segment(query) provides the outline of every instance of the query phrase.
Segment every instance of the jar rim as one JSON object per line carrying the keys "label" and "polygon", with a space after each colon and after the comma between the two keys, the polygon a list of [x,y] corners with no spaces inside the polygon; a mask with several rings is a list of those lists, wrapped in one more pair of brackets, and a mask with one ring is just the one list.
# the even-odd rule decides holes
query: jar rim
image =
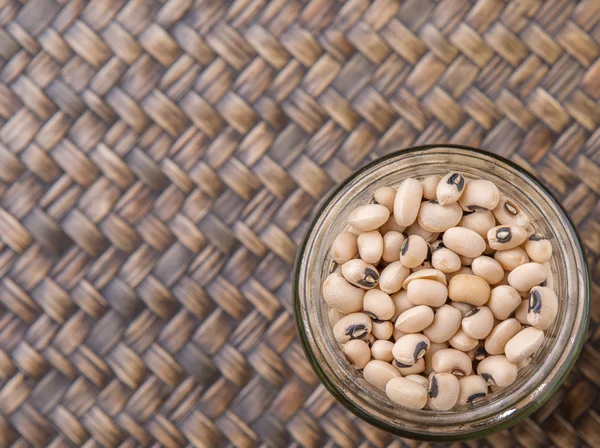
{"label": "jar rim", "polygon": [[[543,405],[559,387],[566,377],[582,348],[589,319],[591,290],[589,270],[583,250],[582,240],[573,222],[557,198],[532,174],[527,170],[502,156],[469,146],[449,144],[434,144],[414,147],[392,152],[367,164],[354,172],[336,187],[329,192],[317,206],[297,252],[294,273],[293,290],[295,322],[303,348],[311,366],[324,385],[341,404],[368,423],[400,436],[426,440],[444,441],[463,440],[487,435],[512,425],[528,416]],[[300,298],[301,269],[310,237],[319,220],[330,204],[345,188],[365,172],[382,165],[385,161],[410,154],[443,148],[460,151],[473,155],[483,156],[518,173],[539,189],[559,213],[576,244],[573,253],[584,269],[580,272],[582,279],[578,283],[583,306],[578,308],[575,317],[580,319],[580,326],[571,328],[570,349],[568,356],[562,364],[556,366],[550,373],[554,373],[551,383],[537,394],[535,400],[529,400],[525,406],[513,410],[507,415],[497,419],[491,426],[478,429],[468,433],[440,433],[430,434],[415,432],[392,426],[365,411],[354,403],[333,383],[320,364],[312,349],[307,331],[302,318],[302,304]],[[540,378],[542,383],[549,376]]]}

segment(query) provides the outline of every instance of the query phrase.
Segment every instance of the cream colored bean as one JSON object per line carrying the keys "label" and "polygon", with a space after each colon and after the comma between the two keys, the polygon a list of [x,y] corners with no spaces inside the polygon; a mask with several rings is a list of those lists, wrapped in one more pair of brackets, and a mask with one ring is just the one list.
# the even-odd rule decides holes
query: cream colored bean
{"label": "cream colored bean", "polygon": [[482,278],[491,285],[499,283],[504,278],[504,270],[498,261],[488,256],[482,256],[475,258],[471,264],[471,268],[474,274]]}
{"label": "cream colored bean", "polygon": [[449,249],[444,247],[442,247],[432,252],[432,266],[436,269],[444,273],[449,273],[458,271],[462,266],[461,262],[461,258],[455,253]]}
{"label": "cream colored bean", "polygon": [[511,225],[515,224],[525,228],[529,225],[529,219],[526,214],[522,211],[514,201],[505,197],[506,196],[501,195],[500,200],[493,212],[496,219],[502,225]]}
{"label": "cream colored bean", "polygon": [[515,310],[514,316],[521,324],[526,325],[530,325],[527,319],[529,306],[529,301],[530,300],[526,299],[521,301],[521,303]]}
{"label": "cream colored bean", "polygon": [[546,281],[546,286],[552,289],[554,289],[554,279],[551,267],[549,262],[542,263],[544,268],[547,276]]}
{"label": "cream colored bean", "polygon": [[441,176],[437,175],[430,175],[421,181],[423,189],[423,198],[427,200],[436,200],[436,192],[437,186],[441,180]]}
{"label": "cream colored bean", "polygon": [[430,382],[428,390],[428,396],[427,405],[429,409],[436,411],[445,411],[449,410],[455,406],[458,400],[460,386],[457,377],[449,373],[432,373],[430,376]]}
{"label": "cream colored bean", "polygon": [[466,211],[489,210],[493,210],[497,205],[500,199],[500,193],[496,185],[487,180],[481,179],[477,179],[467,182],[463,193],[458,201],[461,207]]}
{"label": "cream colored bean", "polygon": [[395,311],[394,315],[391,320],[395,322],[400,314],[415,306],[408,299],[408,294],[406,290],[402,290],[392,295],[391,296],[395,306]]}
{"label": "cream colored bean", "polygon": [[551,258],[552,254],[552,245],[548,239],[539,234],[534,233],[530,235],[524,245],[526,251],[531,260],[538,263],[542,263],[546,262]]}
{"label": "cream colored bean", "polygon": [[479,363],[477,368],[477,372],[489,385],[503,387],[508,387],[516,380],[518,371],[516,364],[509,362],[504,355],[496,355],[494,356],[489,356]]}
{"label": "cream colored bean", "polygon": [[392,262],[400,260],[400,249],[405,239],[404,235],[401,232],[391,231],[386,233],[383,237],[383,250],[382,259],[387,262]]}
{"label": "cream colored bean", "polygon": [[[457,309],[461,314],[461,322],[463,317],[464,318],[466,314],[474,308],[474,305],[462,302],[457,302],[451,301],[449,305],[450,306]],[[460,328],[460,323],[459,326]]]}
{"label": "cream colored bean", "polygon": [[522,292],[528,291],[533,287],[542,283],[546,278],[546,271],[543,265],[534,262],[530,262],[519,266],[516,268],[509,274],[508,279],[509,284],[514,287],[517,291]]}
{"label": "cream colored bean", "polygon": [[470,405],[486,397],[488,392],[488,384],[480,375],[470,375],[460,378],[459,379],[459,384],[460,390],[457,403],[460,405]]}
{"label": "cream colored bean", "polygon": [[480,306],[473,309],[467,313],[461,323],[461,327],[465,334],[475,339],[483,339],[487,337],[491,331],[494,325],[494,316],[489,308],[485,306]]}
{"label": "cream colored bean", "polygon": [[396,367],[402,376],[405,376],[414,374],[418,374],[424,372],[425,368],[425,362],[423,358],[420,358],[414,365],[410,366],[406,366],[398,361],[394,360],[392,364]]}
{"label": "cream colored bean", "polygon": [[476,347],[478,343],[478,340],[465,334],[461,327],[449,340],[449,344],[455,349],[459,350],[463,352],[467,352]]}
{"label": "cream colored bean", "polygon": [[459,222],[457,226],[468,228],[474,231],[478,234],[483,238],[487,238],[487,233],[489,229],[495,226],[496,222],[493,214],[491,211],[483,210],[476,212],[465,214]]}
{"label": "cream colored bean", "polygon": [[429,339],[425,336],[421,334],[407,334],[395,342],[392,352],[395,360],[406,366],[414,365],[418,360],[424,357],[430,345]]}
{"label": "cream colored bean", "polygon": [[390,364],[390,363],[378,360],[370,360],[363,369],[363,375],[366,381],[378,389],[385,390],[387,383],[393,378],[400,377],[400,374],[395,367]]}
{"label": "cream colored bean", "polygon": [[504,353],[506,344],[511,338],[521,331],[521,325],[518,320],[514,318],[510,318],[501,322],[493,328],[491,332],[486,339],[484,346],[486,351],[491,355],[499,355]]}
{"label": "cream colored bean", "polygon": [[389,399],[395,403],[407,408],[418,410],[423,408],[427,401],[427,392],[426,388],[412,381],[402,377],[397,377],[390,380],[385,387],[386,393]]}
{"label": "cream colored bean", "polygon": [[459,310],[449,305],[443,305],[435,311],[435,314],[432,322],[428,327],[423,330],[423,334],[429,338],[432,343],[440,343],[448,341],[458,330],[460,328],[462,316]]}
{"label": "cream colored bean", "polygon": [[329,314],[332,325],[335,325],[339,320],[345,316],[346,316],[346,314],[340,312],[334,308],[330,308],[329,310]]}
{"label": "cream colored bean", "polygon": [[379,263],[383,253],[383,237],[377,230],[361,233],[357,238],[357,244],[360,257],[366,262],[375,265]]}
{"label": "cream colored bean", "polygon": [[332,259],[339,264],[343,264],[352,259],[357,255],[358,251],[357,240],[357,236],[350,232],[344,231],[337,236],[334,241],[332,247]]}
{"label": "cream colored bean", "polygon": [[405,267],[414,268],[418,266],[427,258],[429,247],[426,241],[418,235],[410,235],[404,242],[401,247],[400,256],[400,260]]}
{"label": "cream colored bean", "polygon": [[461,265],[464,266],[470,267],[474,258],[467,257],[463,256],[459,256],[460,262],[461,260]]}
{"label": "cream colored bean", "polygon": [[420,226],[424,229],[431,232],[443,232],[448,229],[456,226],[462,217],[462,210],[458,204],[441,205],[436,201],[429,201],[421,203],[417,219]]}
{"label": "cream colored bean", "polygon": [[469,275],[473,275],[473,273],[470,267],[465,266],[461,266],[461,267],[458,271],[446,274],[446,278],[448,282],[449,283],[451,279],[455,276],[463,274]]}
{"label": "cream colored bean", "polygon": [[379,340],[387,340],[391,338],[393,334],[394,328],[394,324],[390,321],[372,321],[372,333],[375,338]]}
{"label": "cream colored bean", "polygon": [[422,228],[418,223],[418,220],[410,226],[406,228],[405,233],[408,236],[416,235],[422,237],[426,242],[430,242],[436,240],[440,234],[437,232],[430,232]]}
{"label": "cream colored bean", "polygon": [[393,213],[397,223],[400,226],[409,226],[416,220],[422,198],[423,190],[421,183],[415,179],[409,178],[403,181],[398,188],[395,198]]}
{"label": "cream colored bean", "polygon": [[364,313],[351,313],[341,319],[334,325],[333,330],[334,336],[339,343],[345,343],[353,339],[365,339],[372,329],[372,322],[370,317]]}
{"label": "cream colored bean", "polygon": [[429,382],[428,378],[418,374],[410,374],[403,377],[405,378],[418,384],[426,388],[430,387],[429,386]]}
{"label": "cream colored bean", "polygon": [[448,288],[442,283],[434,280],[424,279],[415,279],[410,282],[407,287],[408,295],[408,300],[415,305],[426,305],[436,308],[442,306],[445,302],[448,296]]}
{"label": "cream colored bean", "polygon": [[360,206],[353,210],[348,219],[348,224],[354,228],[362,232],[374,230],[378,228],[388,220],[390,213],[388,209],[385,206],[377,204],[369,204]]}
{"label": "cream colored bean", "polygon": [[406,333],[416,333],[421,331],[428,327],[433,322],[434,316],[434,312],[429,306],[419,305],[407,310],[398,317],[395,323],[395,327]]}
{"label": "cream colored bean", "polygon": [[368,315],[373,319],[384,321],[389,320],[394,316],[395,308],[393,301],[389,295],[377,289],[366,291],[363,302],[363,312]]}
{"label": "cream colored bean", "polygon": [[497,251],[494,255],[494,259],[499,262],[499,263],[505,271],[512,271],[517,267],[521,265],[529,262],[530,260],[525,250],[521,247],[517,247],[512,249],[506,250],[501,250]]}
{"label": "cream colored bean", "polygon": [[484,305],[488,300],[490,296],[490,286],[486,281],[474,275],[469,275],[461,274],[453,277],[450,281],[448,288],[448,294],[451,300],[457,302],[464,302],[476,306]]}
{"label": "cream colored bean", "polygon": [[343,347],[343,352],[347,360],[354,366],[359,369],[363,369],[370,360],[371,356],[371,351],[368,346],[365,342],[361,340],[356,339],[348,341]]}
{"label": "cream colored bean", "polygon": [[423,279],[434,280],[442,283],[445,285],[447,284],[446,277],[443,272],[435,269],[424,269],[413,273],[408,276],[404,281],[402,285],[403,289],[407,289],[411,281],[419,279]]}
{"label": "cream colored bean", "polygon": [[353,259],[343,264],[341,268],[342,274],[346,281],[355,286],[364,289],[371,289],[378,285],[379,278],[379,274],[376,267],[360,259]]}
{"label": "cream colored bean", "polygon": [[393,215],[390,215],[390,216],[386,222],[382,225],[378,229],[380,233],[384,236],[389,232],[391,231],[395,231],[400,233],[404,232],[406,228],[398,225]]}
{"label": "cream colored bean", "polygon": [[450,172],[443,177],[438,184],[436,190],[436,200],[442,205],[449,205],[457,202],[464,192],[466,180],[462,174],[455,172]]}
{"label": "cream colored bean", "polygon": [[544,333],[543,331],[533,327],[529,327],[522,330],[508,341],[505,347],[505,353],[508,361],[516,364],[523,361],[535,353],[542,345],[544,338]]}
{"label": "cream colored bean", "polygon": [[527,232],[525,228],[517,225],[505,225],[493,227],[489,230],[487,236],[489,246],[496,250],[505,250],[512,249],[522,244],[527,239]]}
{"label": "cream colored bean", "polygon": [[472,361],[480,361],[484,359],[488,356],[488,354],[486,350],[485,351],[484,343],[480,341],[479,341],[477,345],[472,349],[467,352],[467,354]]}
{"label": "cream colored bean", "polygon": [[393,360],[392,350],[394,343],[388,340],[376,340],[371,347],[371,355],[373,359],[379,360],[387,362],[392,362]]}
{"label": "cream colored bean", "polygon": [[506,320],[515,310],[521,304],[522,300],[518,291],[509,285],[501,285],[493,288],[490,295],[487,305],[497,320]]}
{"label": "cream colored bean", "polygon": [[384,206],[388,209],[390,213],[393,213],[394,202],[396,194],[396,189],[389,187],[381,187],[375,191],[374,196],[374,200],[379,204]]}
{"label": "cream colored bean", "polygon": [[350,284],[340,273],[334,272],[328,276],[323,285],[322,290],[324,299],[329,306],[344,314],[357,312],[361,310],[365,291]]}
{"label": "cream colored bean", "polygon": [[446,247],[461,256],[473,258],[480,256],[486,248],[485,240],[477,233],[470,229],[463,227],[453,227],[446,231],[443,236],[443,242]]}
{"label": "cream colored bean", "polygon": [[455,349],[440,349],[432,356],[432,366],[434,371],[440,373],[450,373],[458,377],[470,375],[472,371],[472,362],[466,353]]}
{"label": "cream colored bean", "polygon": [[393,330],[392,338],[396,343],[401,337],[405,336],[405,333],[395,328]]}
{"label": "cream colored bean", "polygon": [[550,287],[541,287],[537,286],[532,288],[529,294],[529,301],[527,319],[528,323],[538,329],[545,330],[551,326],[555,319],[558,312],[558,299],[556,294]]}
{"label": "cream colored bean", "polygon": [[445,343],[431,343],[428,351],[423,359],[425,360],[425,367],[424,374],[428,375],[433,371],[432,362],[432,358],[435,353],[440,350],[448,348],[448,344],[444,342]]}
{"label": "cream colored bean", "polygon": [[410,269],[405,266],[399,261],[394,261],[383,269],[379,278],[379,288],[383,291],[389,294],[393,294],[400,290],[404,281],[410,274]]}

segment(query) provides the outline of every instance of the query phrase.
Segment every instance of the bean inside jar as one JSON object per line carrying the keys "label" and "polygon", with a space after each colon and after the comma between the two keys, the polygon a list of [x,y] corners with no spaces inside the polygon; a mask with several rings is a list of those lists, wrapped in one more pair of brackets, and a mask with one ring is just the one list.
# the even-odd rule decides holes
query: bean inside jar
{"label": "bean inside jar", "polygon": [[551,263],[553,244],[541,228],[534,228],[518,197],[510,197],[489,180],[469,178],[458,171],[422,178],[408,178],[399,185],[385,186],[374,192],[372,203],[360,205],[350,213],[347,228],[335,240],[331,249],[332,272],[323,286],[323,298],[331,310],[333,333],[347,362],[373,387],[374,393],[384,393],[395,405],[413,409],[427,409],[433,412],[473,408],[483,398],[515,383],[520,372],[540,350],[557,316],[560,300],[553,288]]}

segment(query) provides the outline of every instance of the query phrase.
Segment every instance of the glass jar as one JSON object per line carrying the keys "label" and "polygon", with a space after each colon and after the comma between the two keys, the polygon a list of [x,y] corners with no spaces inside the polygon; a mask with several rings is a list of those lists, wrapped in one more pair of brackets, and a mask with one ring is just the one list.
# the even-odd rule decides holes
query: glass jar
{"label": "glass jar", "polygon": [[[484,436],[512,425],[538,409],[558,388],[575,362],[582,346],[589,317],[590,295],[589,275],[581,243],[572,223],[556,199],[530,174],[506,159],[477,149],[451,145],[418,147],[394,153],[377,160],[358,170],[325,198],[310,225],[297,257],[294,285],[295,314],[300,338],[312,367],[328,390],[348,409],[371,424],[400,436],[435,441],[462,440]],[[407,177],[421,178],[434,174],[444,175],[451,170],[461,171],[468,178],[487,179],[495,183],[505,195],[512,198],[530,218],[532,226],[551,240],[553,248],[551,264],[556,292],[559,298],[559,312],[541,347],[527,366],[520,370],[517,381],[509,387],[498,391],[468,407],[455,411],[439,412],[405,409],[390,401],[384,393],[366,382],[360,373],[348,363],[333,335],[327,306],[322,297],[321,286],[333,267],[330,251],[334,238],[347,227],[347,217],[355,207],[372,201],[374,191],[383,186],[396,186]]]}

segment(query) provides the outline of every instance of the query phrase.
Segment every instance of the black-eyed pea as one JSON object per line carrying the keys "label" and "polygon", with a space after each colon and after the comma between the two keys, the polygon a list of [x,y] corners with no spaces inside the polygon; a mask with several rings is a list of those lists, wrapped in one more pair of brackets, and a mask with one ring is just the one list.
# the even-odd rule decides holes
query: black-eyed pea
{"label": "black-eyed pea", "polygon": [[551,326],[555,319],[558,312],[558,299],[556,294],[550,287],[541,287],[537,286],[530,289],[527,318],[527,322],[534,327],[540,330],[546,330]]}
{"label": "black-eyed pea", "polygon": [[514,314],[514,318],[518,320],[521,324],[526,325],[530,325],[527,320],[529,305],[529,299],[524,299],[526,300],[522,300],[521,304],[516,308]]}
{"label": "black-eyed pea", "polygon": [[381,273],[379,279],[379,288],[383,291],[389,294],[393,294],[400,290],[404,281],[410,274],[410,269],[405,266],[399,261],[394,261],[384,268]]}
{"label": "black-eyed pea", "polygon": [[449,339],[449,343],[451,347],[462,352],[467,352],[471,350],[477,346],[478,340],[467,335],[461,328]]}
{"label": "black-eyed pea", "polygon": [[465,334],[470,337],[476,339],[483,339],[487,337],[491,331],[494,325],[494,317],[491,310],[485,306],[480,306],[475,308],[474,308],[466,314],[461,323],[461,327]]}
{"label": "black-eyed pea", "polygon": [[506,343],[505,350],[505,355],[508,361],[516,364],[523,361],[535,353],[542,345],[544,338],[544,333],[543,331],[533,327],[527,327],[514,336]]}
{"label": "black-eyed pea", "polygon": [[397,317],[405,311],[415,306],[413,303],[408,300],[408,294],[406,290],[402,290],[392,295],[391,296],[395,306],[395,311],[394,315],[391,320],[394,322],[396,321]]}
{"label": "black-eyed pea", "polygon": [[499,285],[492,289],[487,305],[497,320],[506,320],[517,308],[522,302],[519,292],[510,285]]}
{"label": "black-eyed pea", "polygon": [[524,292],[528,291],[533,287],[542,283],[547,278],[546,270],[542,264],[531,262],[519,266],[509,273],[508,280],[510,285],[520,292]]}
{"label": "black-eyed pea", "polygon": [[383,237],[383,248],[382,259],[387,262],[392,262],[400,260],[400,249],[405,239],[404,235],[402,233],[395,231],[391,231],[386,233]]}
{"label": "black-eyed pea", "polygon": [[449,249],[444,247],[442,247],[432,252],[432,267],[444,273],[450,273],[458,271],[462,265],[461,261],[461,257]]}
{"label": "black-eyed pea", "polygon": [[370,360],[371,356],[371,351],[367,344],[363,341],[358,339],[348,341],[343,347],[343,352],[347,360],[354,366],[358,369],[363,369]]}
{"label": "black-eyed pea", "polygon": [[417,218],[420,226],[427,231],[436,233],[443,232],[448,229],[456,226],[462,217],[462,210],[458,204],[442,205],[435,201],[426,201],[421,204]]}
{"label": "black-eyed pea", "polygon": [[425,362],[423,358],[421,358],[414,364],[410,366],[405,365],[395,360],[392,363],[398,370],[402,376],[407,376],[407,375],[423,373],[425,369]]}
{"label": "black-eyed pea", "polygon": [[406,333],[416,333],[421,331],[428,327],[434,321],[434,312],[430,307],[423,305],[418,305],[406,311],[399,315],[395,322],[395,327]]}
{"label": "black-eyed pea", "polygon": [[370,264],[377,265],[382,257],[383,251],[383,236],[376,230],[372,231],[364,232],[357,237],[357,243],[359,254],[361,259]]}
{"label": "black-eyed pea", "polygon": [[392,350],[394,343],[388,340],[376,340],[371,347],[371,355],[373,359],[379,360],[387,362],[392,362],[393,360]]}
{"label": "black-eyed pea", "polygon": [[489,285],[486,281],[479,277],[474,275],[466,275],[465,274],[455,276],[451,279],[448,288],[448,294],[451,300],[457,302],[464,302],[476,306],[484,305],[489,299],[491,290]]}
{"label": "black-eyed pea", "polygon": [[526,252],[522,247],[517,247],[512,249],[506,250],[501,250],[497,251],[494,255],[494,259],[501,265],[504,270],[509,272],[513,270],[517,267],[530,261],[529,257]]}
{"label": "black-eyed pea", "polygon": [[488,393],[488,384],[480,375],[470,375],[460,378],[459,379],[460,392],[457,403],[460,405],[470,405],[486,397]]}
{"label": "black-eyed pea", "polygon": [[398,225],[393,215],[390,215],[390,216],[386,222],[379,227],[379,232],[383,235],[384,235],[391,231],[395,231],[400,233],[404,232],[406,228]]}
{"label": "black-eyed pea", "polygon": [[472,361],[480,361],[484,359],[489,355],[485,349],[483,341],[479,341],[477,345],[472,349],[467,352],[467,354]]}
{"label": "black-eyed pea", "polygon": [[438,350],[432,357],[432,363],[433,371],[440,373],[450,373],[458,377],[470,375],[472,371],[472,362],[468,355],[462,351],[450,348]]}
{"label": "black-eyed pea", "polygon": [[366,337],[361,340],[364,340],[366,342],[369,347],[371,347],[376,340],[376,339],[371,332]]}
{"label": "black-eyed pea", "polygon": [[387,362],[379,360],[370,360],[363,369],[363,375],[366,381],[378,389],[385,390],[387,382],[394,378],[400,377],[400,374],[396,368]]}
{"label": "black-eyed pea", "polygon": [[410,374],[403,377],[405,378],[416,383],[421,385],[426,388],[430,387],[429,386],[429,379],[422,375],[418,374]]}
{"label": "black-eyed pea", "polygon": [[471,267],[472,262],[474,259],[474,258],[462,256],[459,256],[460,261],[462,266]]}
{"label": "black-eyed pea", "polygon": [[528,255],[531,260],[538,263],[542,263],[546,262],[551,258],[552,254],[552,245],[548,239],[537,233],[532,233],[527,239],[524,245],[524,249],[525,249]]}
{"label": "black-eyed pea", "polygon": [[477,372],[490,386],[507,387],[511,385],[516,380],[518,371],[516,364],[512,363],[503,355],[487,356],[477,367]]}
{"label": "black-eyed pea", "polygon": [[329,314],[332,325],[334,325],[342,318],[347,315],[344,313],[342,313],[334,308],[330,308],[329,310]]}
{"label": "black-eyed pea", "polygon": [[498,261],[488,256],[480,256],[473,260],[470,266],[474,274],[482,278],[491,285],[499,283],[504,278],[504,270]]}
{"label": "black-eyed pea", "polygon": [[474,308],[474,305],[462,302],[457,302],[451,301],[448,305],[458,310],[461,314],[461,322],[463,317],[464,318],[466,314]]}
{"label": "black-eyed pea", "polygon": [[497,205],[500,199],[500,193],[496,185],[488,180],[480,179],[468,181],[462,195],[459,199],[458,202],[462,209],[466,211],[489,210],[493,210]]}
{"label": "black-eyed pea", "polygon": [[408,289],[408,285],[414,280],[421,279],[435,280],[447,286],[446,277],[443,272],[435,269],[423,269],[416,272],[412,273],[403,281],[402,288]]}
{"label": "black-eyed pea", "polygon": [[422,180],[421,182],[423,189],[423,198],[427,200],[436,200],[436,190],[439,183],[442,177],[438,175],[430,175]]}
{"label": "black-eyed pea", "polygon": [[374,199],[377,203],[386,207],[391,214],[393,212],[394,202],[396,194],[396,189],[389,187],[381,187],[375,191],[374,195]]}
{"label": "black-eyed pea", "polygon": [[464,176],[460,173],[454,172],[450,172],[443,177],[438,184],[436,190],[436,200],[442,205],[449,205],[457,202],[464,192],[466,182]]}
{"label": "black-eyed pea", "polygon": [[501,322],[495,326],[487,337],[484,344],[485,350],[491,355],[499,355],[504,354],[506,343],[514,336],[521,331],[521,324],[516,318],[511,318]]}
{"label": "black-eyed pea", "polygon": [[449,410],[455,406],[458,400],[460,386],[457,377],[449,373],[432,373],[429,378],[430,381],[428,391],[427,407],[432,410],[437,411],[445,411]]}
{"label": "black-eyed pea", "polygon": [[369,204],[360,206],[351,212],[348,219],[348,224],[357,230],[363,232],[375,230],[385,223],[388,219],[390,215],[389,211],[385,206],[377,204]]}
{"label": "black-eyed pea", "polygon": [[461,312],[457,309],[449,305],[443,305],[436,310],[432,323],[428,327],[423,330],[423,334],[429,338],[432,343],[444,343],[450,339],[458,330],[460,328],[462,317]]}
{"label": "black-eyed pea", "polygon": [[356,256],[358,252],[357,239],[356,235],[348,231],[344,231],[337,236],[334,241],[332,247],[332,259],[339,264],[343,264],[352,259]]}
{"label": "black-eyed pea", "polygon": [[529,219],[526,215],[513,200],[509,199],[502,195],[496,207],[493,211],[494,216],[501,225],[508,225],[515,224],[525,228],[529,225]]}
{"label": "black-eyed pea", "polygon": [[480,256],[486,248],[486,244],[484,239],[479,234],[472,230],[465,227],[453,227],[444,232],[443,238],[443,242],[446,247],[461,256],[472,258]]}
{"label": "black-eyed pea", "polygon": [[393,331],[392,335],[392,339],[396,342],[402,337],[406,335],[405,333],[398,329],[394,328]]}
{"label": "black-eyed pea", "polygon": [[479,234],[483,238],[487,238],[487,233],[489,229],[495,226],[496,222],[494,216],[492,212],[487,210],[479,211],[466,214],[464,214],[458,224],[459,227],[463,227],[468,228],[474,231]]}
{"label": "black-eyed pea", "polygon": [[463,274],[469,275],[473,275],[473,272],[471,268],[466,266],[461,266],[461,268],[457,271],[451,273],[447,273],[446,276],[447,282],[449,283],[451,279],[455,276]]}
{"label": "black-eyed pea", "polygon": [[401,183],[397,190],[394,202],[393,214],[399,226],[409,226],[415,222],[421,202],[423,190],[421,183],[417,179],[408,178]]}
{"label": "black-eyed pea", "polygon": [[374,337],[378,340],[387,340],[391,338],[393,334],[394,328],[394,324],[390,321],[372,321],[372,333]]}
{"label": "black-eyed pea", "polygon": [[437,239],[439,235],[439,232],[431,232],[424,229],[419,225],[418,221],[415,221],[414,223],[405,229],[405,234],[408,236],[416,235],[421,237],[427,242],[431,242]]}
{"label": "black-eyed pea", "polygon": [[527,239],[527,233],[526,229],[518,225],[505,225],[493,227],[488,231],[487,238],[489,246],[495,250],[508,250],[519,246]]}
{"label": "black-eyed pea", "polygon": [[322,290],[324,299],[329,306],[342,313],[347,314],[357,312],[361,310],[365,291],[352,285],[338,272],[334,272],[329,275],[323,284]]}
{"label": "black-eyed pea", "polygon": [[430,346],[430,342],[428,338],[421,334],[407,334],[395,342],[392,352],[395,360],[406,366],[414,365],[418,360],[424,357]]}
{"label": "black-eyed pea", "polygon": [[417,410],[422,409],[425,405],[427,401],[427,391],[425,387],[411,380],[401,377],[397,377],[390,380],[385,387],[386,394],[391,401],[404,407]]}
{"label": "black-eyed pea", "polygon": [[370,333],[372,329],[372,322],[370,317],[364,313],[351,313],[339,320],[333,327],[333,334],[337,341],[342,344],[354,339],[365,339]]}
{"label": "black-eyed pea", "polygon": [[424,374],[428,375],[433,371],[432,362],[432,358],[435,353],[440,350],[448,348],[448,344],[444,342],[445,343],[431,343],[428,351],[423,359],[425,360],[425,367]]}
{"label": "black-eyed pea", "polygon": [[415,305],[425,305],[436,308],[442,306],[445,302],[448,296],[448,288],[442,283],[436,280],[424,279],[415,279],[410,282],[407,288],[408,296],[408,300]]}
{"label": "black-eyed pea", "polygon": [[412,235],[406,238],[401,247],[400,254],[400,260],[404,266],[411,268],[415,268],[425,261],[428,255],[429,247],[426,241],[421,237],[417,235]]}
{"label": "black-eyed pea", "polygon": [[362,289],[371,289],[375,287],[379,280],[379,274],[376,267],[360,259],[352,259],[341,266],[342,275],[346,281],[353,285]]}
{"label": "black-eyed pea", "polygon": [[394,316],[395,308],[393,301],[389,295],[378,289],[372,289],[365,293],[363,301],[363,312],[368,315],[373,319],[383,321],[389,320]]}

